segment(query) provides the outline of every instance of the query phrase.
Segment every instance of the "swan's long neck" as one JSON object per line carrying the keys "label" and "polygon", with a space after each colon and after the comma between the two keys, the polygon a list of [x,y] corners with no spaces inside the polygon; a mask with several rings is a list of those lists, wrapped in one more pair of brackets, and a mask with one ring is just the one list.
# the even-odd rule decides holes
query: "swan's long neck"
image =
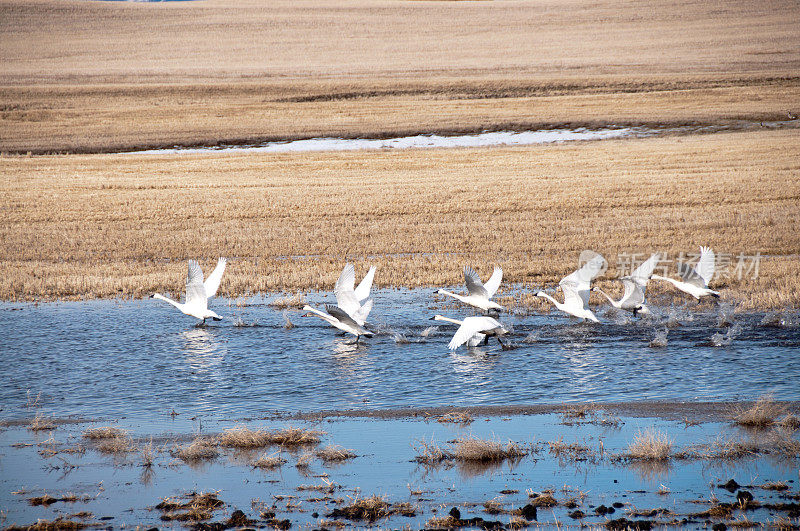
{"label": "swan's long neck", "polygon": [[680,286],[678,285],[684,283],[671,278],[665,277],[659,275],[653,274],[650,278],[652,279],[665,281],[669,282],[675,286],[676,287]]}
{"label": "swan's long neck", "polygon": [[444,321],[450,322],[454,324],[460,325],[464,322],[458,320],[446,317],[440,315],[436,315],[433,319],[435,320]]}
{"label": "swan's long neck", "polygon": [[555,307],[559,309],[563,309],[564,305],[546,293],[541,292],[537,294],[537,296],[545,298],[553,303]]}
{"label": "swan's long neck", "polygon": [[466,297],[444,290],[445,289],[442,289],[438,290],[438,293],[446,295],[456,299],[460,301],[465,302]]}
{"label": "swan's long neck", "polygon": [[621,308],[621,305],[622,301],[614,301],[608,294],[603,291],[602,291],[599,287],[594,290],[602,294],[612,305],[613,306],[617,308]]}
{"label": "swan's long neck", "polygon": [[322,319],[330,324],[334,324],[334,320],[337,324],[338,320],[324,312],[307,305],[303,307],[303,311],[307,311]]}
{"label": "swan's long neck", "polygon": [[162,300],[172,305],[183,312],[184,310],[185,305],[177,302],[160,294],[156,293],[152,297],[156,299]]}

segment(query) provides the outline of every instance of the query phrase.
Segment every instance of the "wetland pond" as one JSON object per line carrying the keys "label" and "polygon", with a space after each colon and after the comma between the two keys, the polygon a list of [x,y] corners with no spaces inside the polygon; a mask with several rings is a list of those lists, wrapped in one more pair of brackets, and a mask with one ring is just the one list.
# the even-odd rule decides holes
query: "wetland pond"
{"label": "wetland pond", "polygon": [[[209,306],[227,319],[196,329],[195,320],[156,300],[67,302],[38,304],[2,303],[0,322],[4,375],[0,403],[0,525],[29,525],[41,518],[116,527],[133,524],[178,526],[199,521],[257,526],[332,527],[339,525],[418,528],[436,524],[474,528],[498,524],[562,526],[605,525],[623,518],[657,524],[672,522],[694,528],[719,523],[798,521],[798,433],[781,427],[752,432],[731,424],[722,402],[751,400],[769,392],[797,415],[800,327],[796,313],[734,313],[722,304],[652,307],[655,316],[636,319],[623,313],[600,309],[601,324],[579,323],[558,312],[502,315],[502,322],[513,329],[505,350],[497,344],[449,352],[446,346],[456,327],[428,320],[437,313],[461,319],[472,312],[436,299],[432,290],[373,290],[375,305],[369,319],[378,334],[358,344],[298,309],[277,310],[268,304],[275,296],[250,298],[244,304],[217,298]],[[270,443],[247,449],[220,446],[218,436],[237,425],[263,431],[294,427],[322,432],[319,442],[300,446]],[[487,462],[452,458],[455,441],[472,438],[516,445],[521,455]],[[671,458],[653,461],[626,458],[627,445],[649,428],[672,441]],[[611,408],[613,402],[685,404],[685,414],[633,413]],[[89,429],[110,425],[126,432],[121,449],[114,450],[84,436]],[[179,450],[200,437],[214,447],[214,457],[185,460]],[[207,510],[181,521],[192,492],[216,493]],[[383,499],[376,516],[346,514],[345,508],[376,494]],[[315,452],[332,443],[351,450],[356,457],[330,461]],[[416,462],[426,446],[443,449],[445,457],[434,464]],[[334,300],[332,293],[310,293],[307,302],[317,308]],[[273,469],[253,466],[260,457],[279,458]],[[712,415],[697,414],[695,405],[711,403]],[[718,488],[732,478],[742,487]],[[454,506],[460,519],[444,520]],[[553,406],[531,414],[524,407]],[[547,490],[557,504],[541,502]],[[156,507],[168,496],[173,508]],[[519,405],[517,413],[501,409]]]}

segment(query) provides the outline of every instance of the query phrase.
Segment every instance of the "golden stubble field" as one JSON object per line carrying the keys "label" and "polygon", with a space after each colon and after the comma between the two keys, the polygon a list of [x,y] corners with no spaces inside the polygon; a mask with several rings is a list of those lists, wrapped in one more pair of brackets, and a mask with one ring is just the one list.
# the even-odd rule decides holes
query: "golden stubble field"
{"label": "golden stubble field", "polygon": [[[800,4],[794,1],[564,0],[458,2],[393,0],[301,1],[96,2],[81,0],[0,0],[0,153],[0,236],[0,299],[26,299],[143,296],[157,290],[181,291],[186,258],[199,258],[207,269],[220,254],[232,258],[221,289],[229,296],[264,290],[330,288],[345,259],[379,265],[379,286],[458,284],[463,264],[472,263],[485,278],[492,264],[503,265],[508,280],[534,286],[554,282],[573,268],[580,249],[594,248],[613,262],[620,253],[663,251],[673,257],[706,244],[731,255],[763,253],[758,280],[720,279],[717,285],[743,308],[798,306],[798,129],[759,128],[757,122],[783,120],[800,105]],[[520,148],[270,155],[141,156],[107,153],[146,147],[247,142],[326,136],[359,137],[612,124],[680,125],[711,124],[745,132]]]}
{"label": "golden stubble field", "polygon": [[0,151],[23,153],[116,151],[177,144],[207,144],[321,136],[378,136],[425,132],[447,132],[546,127],[556,125],[723,123],[782,119],[800,100],[800,6],[797,2],[652,0],[629,2],[614,0],[409,1],[405,0],[301,1],[91,2],[83,0],[1,0],[0,7]]}
{"label": "golden stubble field", "polygon": [[182,292],[187,258],[199,258],[208,270],[219,256],[231,257],[220,291],[227,296],[274,290],[330,289],[345,261],[355,261],[360,275],[370,263],[378,266],[377,286],[434,286],[460,283],[463,265],[472,264],[485,278],[493,265],[503,266],[507,281],[535,287],[553,283],[576,267],[579,251],[591,248],[604,254],[612,265],[605,277],[614,278],[618,254],[663,252],[673,258],[708,244],[719,253],[763,254],[758,279],[719,278],[715,285],[742,308],[798,306],[798,250],[800,246],[800,154],[796,129],[516,148],[424,150],[296,154],[215,154],[196,156],[84,155],[0,158],[2,203],[0,274],[0,298],[14,299],[106,297],[142,297],[156,291]]}

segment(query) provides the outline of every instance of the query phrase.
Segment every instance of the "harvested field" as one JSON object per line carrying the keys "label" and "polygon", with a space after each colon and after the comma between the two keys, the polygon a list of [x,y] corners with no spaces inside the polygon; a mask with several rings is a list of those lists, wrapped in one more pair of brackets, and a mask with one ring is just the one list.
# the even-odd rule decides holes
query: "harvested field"
{"label": "harvested field", "polygon": [[[143,157],[130,155],[0,158],[2,208],[8,213],[0,224],[4,245],[0,253],[0,298],[19,300],[110,297],[142,297],[156,291],[182,292],[187,258],[199,258],[205,267],[219,256],[231,257],[220,291],[222,295],[237,296],[258,291],[322,289],[332,286],[345,260],[378,266],[377,286],[447,285],[460,282],[462,264],[470,263],[480,271],[501,264],[507,281],[536,286],[554,282],[575,268],[579,251],[590,247],[603,253],[612,265],[605,277],[615,277],[618,254],[661,252],[673,260],[705,243],[730,259],[727,274],[711,283],[740,309],[781,308],[800,304],[797,222],[800,211],[800,191],[796,176],[800,163],[796,131],[785,130],[578,144],[543,147],[290,155]],[[738,255],[752,256],[761,253],[757,280],[748,269],[740,281],[734,270]],[[652,282],[649,292],[674,294],[669,284]]]}

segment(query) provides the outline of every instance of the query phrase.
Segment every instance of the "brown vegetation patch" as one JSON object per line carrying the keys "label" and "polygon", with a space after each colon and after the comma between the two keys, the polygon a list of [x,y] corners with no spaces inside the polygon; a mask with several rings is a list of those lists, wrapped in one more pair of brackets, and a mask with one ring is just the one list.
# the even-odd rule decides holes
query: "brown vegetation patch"
{"label": "brown vegetation patch", "polygon": [[665,460],[669,458],[671,453],[673,441],[664,433],[653,429],[645,429],[647,430],[638,432],[633,441],[629,444],[626,456],[632,459],[649,460]]}
{"label": "brown vegetation patch", "polygon": [[176,446],[169,452],[174,456],[186,462],[195,462],[197,461],[216,458],[219,454],[215,441],[200,437],[197,437],[192,443],[187,446]]}
{"label": "brown vegetation patch", "polygon": [[248,449],[261,448],[269,445],[270,441],[267,432],[263,430],[254,430],[244,426],[236,426],[236,427],[224,430],[219,437],[219,445],[225,447],[243,449]]}
{"label": "brown vegetation patch", "polygon": [[270,443],[286,447],[291,447],[315,445],[319,443],[325,432],[323,431],[294,427],[289,427],[284,429],[272,431],[267,433],[267,438]]}
{"label": "brown vegetation patch", "polygon": [[436,417],[436,421],[440,423],[446,424],[450,423],[453,424],[466,425],[470,424],[474,421],[474,417],[467,411],[465,410],[463,411],[455,411],[449,412],[443,415]]}
{"label": "brown vegetation patch", "polygon": [[771,395],[763,395],[751,406],[746,408],[741,406],[736,407],[732,413],[732,418],[735,424],[747,427],[758,428],[766,428],[775,425],[778,417],[787,413],[785,409],[782,405],[776,403]]}
{"label": "brown vegetation patch", "polygon": [[111,426],[105,426],[103,427],[91,428],[84,431],[82,436],[90,440],[96,440],[116,438],[123,438],[128,436],[127,430],[125,430]]}
{"label": "brown vegetation patch", "polygon": [[332,444],[316,451],[315,455],[322,460],[328,462],[334,462],[343,461],[357,457],[357,456],[353,450],[347,449],[341,446]]}
{"label": "brown vegetation patch", "polygon": [[130,437],[112,437],[114,438],[101,439],[96,442],[95,447],[99,452],[107,454],[122,454],[134,452],[138,449]]}
{"label": "brown vegetation patch", "polygon": [[167,521],[171,521],[194,522],[207,520],[213,517],[213,512],[218,509],[222,508],[225,504],[218,497],[218,492],[204,492],[198,493],[194,492],[183,496],[163,498],[161,502],[154,507],[163,512],[160,520]]}
{"label": "brown vegetation patch", "polygon": [[530,505],[537,508],[542,507],[553,507],[558,505],[558,501],[553,495],[553,491],[543,491],[543,492],[530,497]]}
{"label": "brown vegetation patch", "polygon": [[277,452],[269,455],[265,454],[263,455],[253,462],[253,466],[257,468],[266,469],[274,469],[280,467],[288,461],[279,455]]}
{"label": "brown vegetation patch", "polygon": [[16,525],[5,528],[6,531],[58,531],[79,530],[97,526],[97,524],[90,524],[83,522],[70,520],[63,517],[59,517],[51,521],[44,519],[39,519],[36,524],[32,524],[27,526],[16,526]]}
{"label": "brown vegetation patch", "polygon": [[495,440],[489,440],[476,437],[466,437],[468,438],[457,439],[453,446],[452,456],[455,460],[462,461],[476,461],[483,462],[502,461],[508,459],[517,459],[527,455],[528,452],[521,448],[516,442],[509,441],[505,444]]}
{"label": "brown vegetation patch", "polygon": [[57,502],[63,502],[72,503],[80,501],[88,501],[90,497],[79,497],[71,492],[61,497],[55,497],[45,494],[41,496],[29,498],[28,503],[33,506],[42,506],[46,507]]}
{"label": "brown vegetation patch", "polygon": [[269,305],[277,309],[296,308],[301,308],[308,303],[303,293],[298,293],[293,295],[284,297],[279,297],[270,302]]}
{"label": "brown vegetation patch", "polygon": [[57,426],[53,419],[39,414],[38,414],[29,422],[28,429],[32,431],[40,431],[51,430],[56,429]]}

